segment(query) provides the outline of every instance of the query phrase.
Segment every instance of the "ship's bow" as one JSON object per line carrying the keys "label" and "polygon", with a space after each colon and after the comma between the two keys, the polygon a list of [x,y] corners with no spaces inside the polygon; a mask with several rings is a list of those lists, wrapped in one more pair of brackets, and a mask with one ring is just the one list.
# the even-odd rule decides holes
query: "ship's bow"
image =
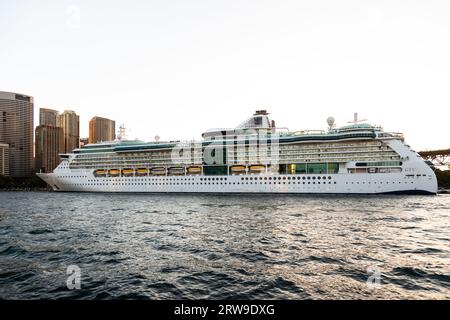
{"label": "ship's bow", "polygon": [[36,175],[41,179],[44,181],[53,188],[53,190],[57,191],[61,189],[57,186],[55,177],[54,173],[37,173]]}

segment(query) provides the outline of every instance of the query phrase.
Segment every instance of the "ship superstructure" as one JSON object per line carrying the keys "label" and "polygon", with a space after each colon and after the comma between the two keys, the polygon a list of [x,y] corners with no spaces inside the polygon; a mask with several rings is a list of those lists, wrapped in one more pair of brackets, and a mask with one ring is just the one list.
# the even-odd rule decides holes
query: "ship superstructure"
{"label": "ship superstructure", "polygon": [[265,110],[259,110],[240,125],[231,129],[212,129],[202,133],[202,141],[162,141],[146,142],[135,140],[121,140],[91,144],[67,154],[61,155],[61,164],[50,174],[37,174],[57,191],[114,192],[168,192],[191,193],[300,193],[361,194],[394,193],[437,194],[437,184],[434,172],[415,151],[405,144],[403,134],[385,132],[382,128],[355,120],[347,126],[336,127],[333,118],[328,119],[328,131],[290,131],[276,127]]}

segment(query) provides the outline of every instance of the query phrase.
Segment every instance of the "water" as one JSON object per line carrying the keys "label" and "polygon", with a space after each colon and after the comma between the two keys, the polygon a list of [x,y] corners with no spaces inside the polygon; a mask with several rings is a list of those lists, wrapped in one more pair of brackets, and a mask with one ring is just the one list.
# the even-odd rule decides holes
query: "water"
{"label": "water", "polygon": [[[235,196],[127,194],[93,194],[38,192],[0,192],[0,298],[8,299],[17,298],[29,299],[42,298],[106,299],[110,298],[133,299],[348,299],[433,299],[450,298],[450,195],[430,196],[265,196],[247,195]],[[69,290],[66,285],[68,265],[78,265],[81,271],[81,289]]]}

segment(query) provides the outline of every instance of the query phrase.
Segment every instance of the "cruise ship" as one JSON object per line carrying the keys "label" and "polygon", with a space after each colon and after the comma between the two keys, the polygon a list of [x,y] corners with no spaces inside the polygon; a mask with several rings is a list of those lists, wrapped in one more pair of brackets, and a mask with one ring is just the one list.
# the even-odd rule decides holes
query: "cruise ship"
{"label": "cruise ship", "polygon": [[214,193],[356,194],[380,194],[391,193],[414,194],[437,194],[437,181],[433,169],[414,151],[405,142],[402,134],[386,132],[380,127],[358,120],[356,113],[353,122],[339,128],[332,117],[327,119],[328,129],[321,131],[290,131],[285,128],[278,128],[265,110],[259,110],[234,129],[210,129],[202,134],[202,141],[160,141],[146,142],[135,140],[118,139],[114,141],[89,144],[70,153],[60,155],[61,163],[52,173],[37,174],[56,191],[83,192]]}

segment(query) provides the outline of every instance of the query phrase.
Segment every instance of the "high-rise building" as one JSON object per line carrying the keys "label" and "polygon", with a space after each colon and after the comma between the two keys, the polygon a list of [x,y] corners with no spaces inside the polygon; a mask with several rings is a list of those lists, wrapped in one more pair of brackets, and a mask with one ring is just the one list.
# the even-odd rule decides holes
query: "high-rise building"
{"label": "high-rise building", "polygon": [[89,143],[94,143],[104,141],[113,141],[115,138],[115,121],[109,119],[95,116],[91,119],[89,123]]}
{"label": "high-rise building", "polygon": [[79,116],[73,111],[67,110],[59,115],[59,126],[63,128],[64,136],[64,153],[68,153],[73,151],[74,149],[79,148]]}
{"label": "high-rise building", "polygon": [[45,125],[41,125],[36,128],[35,137],[35,167],[37,172],[44,172],[46,173],[51,172],[57,167],[60,162],[59,154],[64,153],[64,133],[62,127],[49,126]]}
{"label": "high-rise building", "polygon": [[0,143],[0,176],[9,176],[9,145],[4,143]]}
{"label": "high-rise building", "polygon": [[64,152],[64,131],[59,125],[59,112],[56,110],[44,108],[39,108],[39,125],[35,131],[35,168],[37,172],[50,172],[57,167],[60,161],[59,154]]}
{"label": "high-rise building", "polygon": [[31,176],[33,169],[33,119],[34,101],[33,97],[21,94],[10,92],[0,92],[0,142],[5,143],[9,145],[9,175],[15,177],[20,176]]}
{"label": "high-rise building", "polygon": [[58,125],[58,120],[59,112],[56,110],[44,108],[40,108],[39,111],[39,125],[44,125],[57,127]]}

